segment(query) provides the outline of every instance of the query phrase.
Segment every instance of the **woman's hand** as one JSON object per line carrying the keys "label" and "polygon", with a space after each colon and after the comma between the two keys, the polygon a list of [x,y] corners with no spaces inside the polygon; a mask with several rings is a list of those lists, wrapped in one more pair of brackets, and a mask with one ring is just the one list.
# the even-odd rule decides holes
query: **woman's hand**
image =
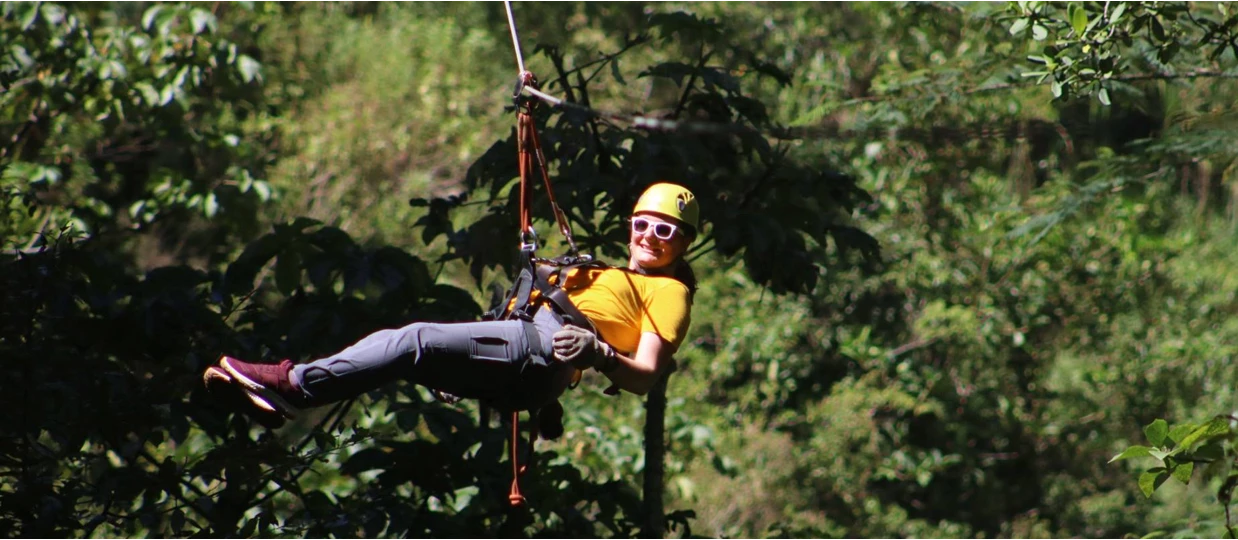
{"label": "woman's hand", "polygon": [[554,355],[557,360],[569,363],[578,369],[583,370],[595,367],[604,372],[613,369],[618,363],[614,349],[599,338],[592,332],[583,328],[568,324],[554,334],[552,338]]}

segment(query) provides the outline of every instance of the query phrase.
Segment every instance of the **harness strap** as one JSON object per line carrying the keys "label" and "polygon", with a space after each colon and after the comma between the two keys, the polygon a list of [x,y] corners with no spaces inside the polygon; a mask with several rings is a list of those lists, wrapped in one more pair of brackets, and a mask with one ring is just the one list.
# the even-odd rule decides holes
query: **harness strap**
{"label": "harness strap", "polygon": [[[546,265],[536,267],[536,278],[533,283],[543,298],[545,298],[562,317],[565,324],[571,324],[597,332],[592,323],[571,301],[567,296],[561,285],[565,272],[560,268],[558,280],[560,285],[552,285],[549,281],[549,276],[555,271],[555,267]],[[586,266],[582,264],[575,267]]]}

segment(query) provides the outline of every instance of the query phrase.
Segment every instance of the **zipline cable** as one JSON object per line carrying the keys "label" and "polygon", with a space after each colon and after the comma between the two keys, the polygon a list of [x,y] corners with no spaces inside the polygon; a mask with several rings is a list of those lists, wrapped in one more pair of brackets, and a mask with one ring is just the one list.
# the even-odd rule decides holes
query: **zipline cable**
{"label": "zipline cable", "polygon": [[607,112],[597,110],[587,106],[566,101],[543,92],[526,82],[531,75],[525,68],[512,7],[510,0],[504,0],[509,30],[512,38],[513,48],[518,67],[518,87],[517,96],[523,93],[527,93],[552,106],[564,110],[571,109],[595,118],[631,124],[633,128],[655,131],[683,131],[693,133],[719,133],[723,134],[738,133],[762,133],[753,127],[730,123],[726,124],[697,122],[689,122]]}
{"label": "zipline cable", "polygon": [[520,75],[524,73],[525,69],[515,23],[510,0],[505,0],[504,2],[514,49]]}

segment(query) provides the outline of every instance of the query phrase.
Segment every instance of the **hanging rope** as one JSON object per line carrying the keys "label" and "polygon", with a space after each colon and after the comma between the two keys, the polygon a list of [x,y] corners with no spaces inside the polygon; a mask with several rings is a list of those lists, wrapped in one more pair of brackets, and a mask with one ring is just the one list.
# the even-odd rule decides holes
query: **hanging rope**
{"label": "hanging rope", "polygon": [[[538,246],[537,235],[532,227],[531,210],[530,177],[535,174],[535,168],[540,171],[544,187],[561,234],[568,243],[571,256],[577,256],[578,252],[570,224],[556,201],[548,172],[548,165],[537,133],[533,112],[538,102],[524,97],[524,91],[537,88],[538,83],[534,74],[525,69],[510,0],[504,1],[518,67],[517,85],[512,97],[517,113],[517,139],[520,182],[519,191],[519,206],[520,248],[522,257],[528,257],[531,265],[534,252]],[[511,411],[510,454],[513,478],[509,495],[509,504],[514,508],[522,508],[527,502],[520,490],[519,479],[528,469],[528,465],[534,457],[534,446],[538,433],[536,428],[530,430],[527,457],[523,466],[519,457],[519,411]],[[536,427],[536,412],[530,411],[530,422]]]}
{"label": "hanging rope", "polygon": [[[532,111],[536,101],[526,100],[517,100],[518,114],[518,145],[520,176],[520,191],[519,214],[522,245],[535,245],[537,239],[531,224],[530,187],[528,177],[533,175],[535,167],[540,172],[550,205],[560,232],[568,243],[570,255],[576,255],[578,250],[570,224],[565,214],[557,203],[549,176],[547,163],[536,129]],[[526,71],[522,73],[519,88],[528,88],[538,84],[532,73]]]}

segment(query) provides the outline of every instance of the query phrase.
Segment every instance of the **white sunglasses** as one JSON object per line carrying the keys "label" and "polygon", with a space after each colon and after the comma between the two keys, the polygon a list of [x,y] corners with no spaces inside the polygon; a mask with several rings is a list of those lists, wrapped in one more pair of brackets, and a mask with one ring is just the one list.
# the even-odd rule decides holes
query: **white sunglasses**
{"label": "white sunglasses", "polygon": [[631,220],[631,230],[636,234],[644,234],[652,227],[653,236],[661,240],[670,241],[680,228],[673,224],[662,222],[654,222],[642,217],[633,217]]}

